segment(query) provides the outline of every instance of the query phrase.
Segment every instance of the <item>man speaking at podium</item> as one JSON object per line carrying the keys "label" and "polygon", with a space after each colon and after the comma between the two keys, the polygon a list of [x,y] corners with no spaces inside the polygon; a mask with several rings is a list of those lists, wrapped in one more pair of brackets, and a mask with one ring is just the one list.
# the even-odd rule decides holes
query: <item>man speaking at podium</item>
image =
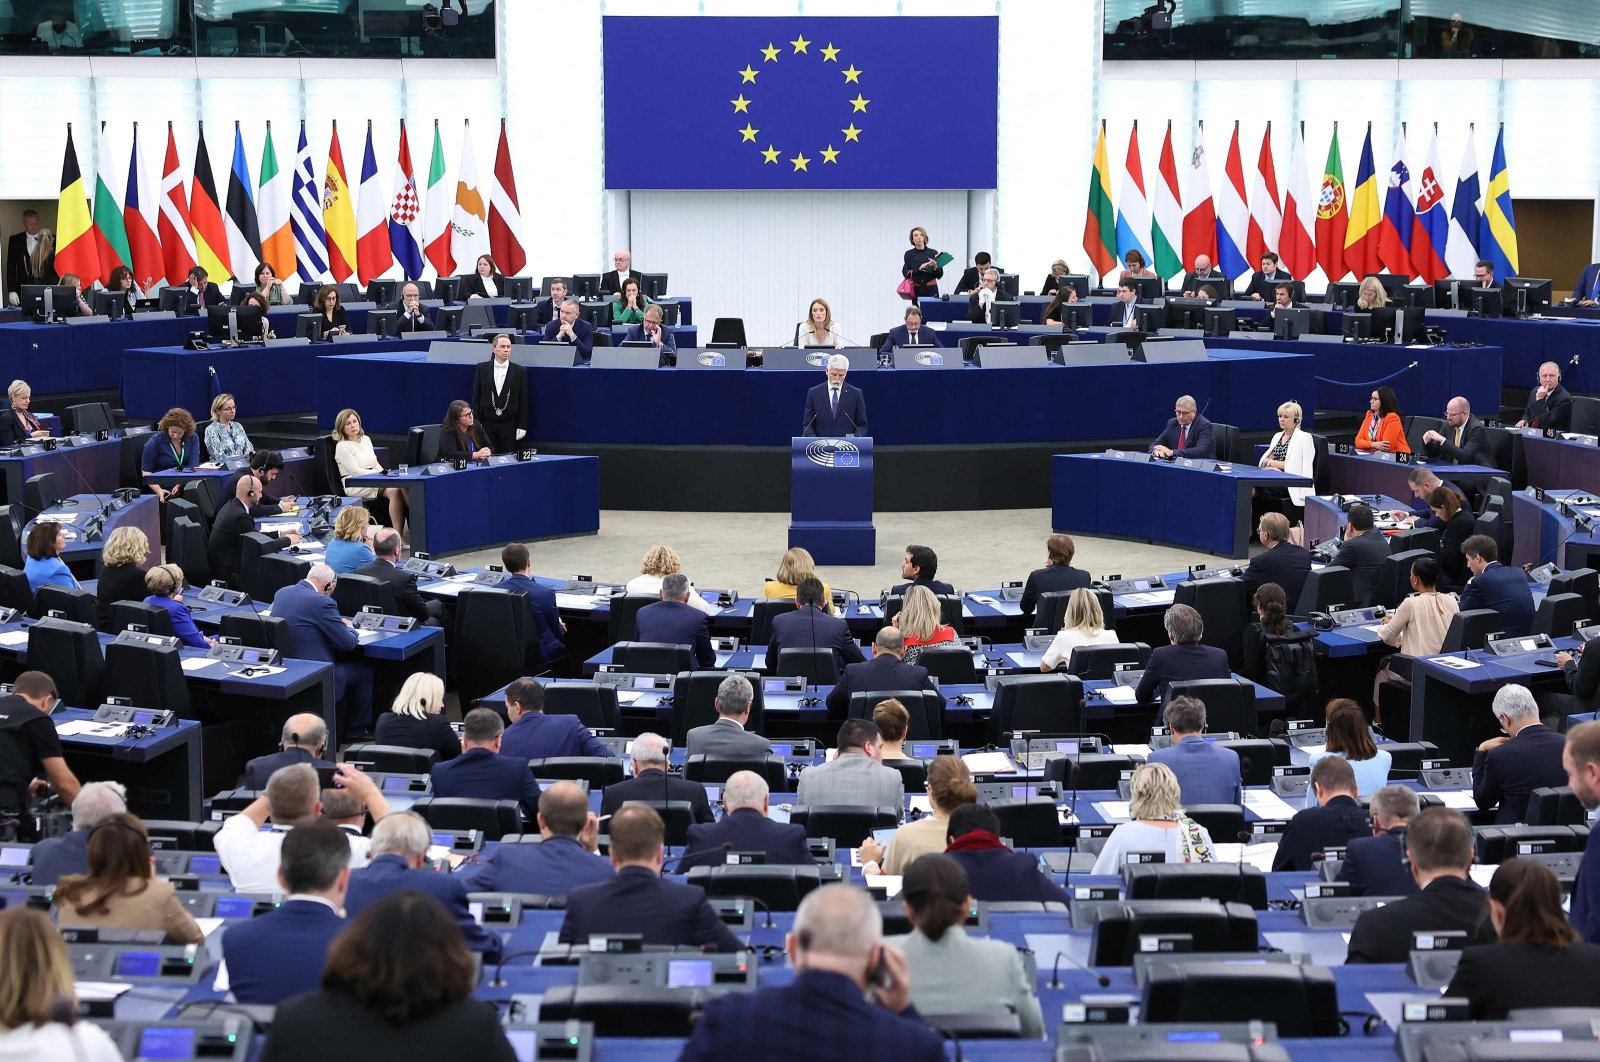
{"label": "man speaking at podium", "polygon": [[808,393],[802,435],[830,437],[851,436],[865,436],[869,434],[867,416],[863,394],[859,389],[844,382],[850,365],[848,357],[842,354],[835,354],[829,357],[826,367],[827,382],[811,388]]}

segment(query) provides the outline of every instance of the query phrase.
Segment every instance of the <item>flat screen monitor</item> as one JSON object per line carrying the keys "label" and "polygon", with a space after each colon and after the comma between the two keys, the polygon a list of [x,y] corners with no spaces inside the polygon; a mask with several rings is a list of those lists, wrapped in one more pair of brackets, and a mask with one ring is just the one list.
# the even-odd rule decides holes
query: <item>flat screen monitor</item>
{"label": "flat screen monitor", "polygon": [[1470,295],[1470,311],[1474,316],[1496,318],[1504,316],[1504,304],[1502,288],[1496,287],[1480,287],[1474,286],[1467,290]]}
{"label": "flat screen monitor", "polygon": [[398,327],[399,311],[395,309],[376,309],[367,311],[367,333],[374,336],[391,338],[397,333]]}
{"label": "flat screen monitor", "polygon": [[296,322],[296,336],[315,342],[322,340],[323,330],[323,315],[319,313],[302,313],[297,315]]}
{"label": "flat screen monitor", "polygon": [[20,304],[26,316],[35,317],[42,316],[45,312],[46,293],[49,293],[52,313],[59,316],[77,316],[77,289],[69,285],[40,285],[26,284],[20,286],[19,297]]}
{"label": "flat screen monitor", "polygon": [[1056,279],[1058,287],[1070,287],[1076,290],[1080,299],[1088,299],[1090,291],[1090,278],[1086,275],[1067,273]]}
{"label": "flat screen monitor", "polygon": [[514,303],[508,308],[507,325],[510,330],[518,332],[531,331],[537,329],[537,305],[530,303]]}
{"label": "flat screen monitor", "polygon": [[1476,284],[1474,279],[1449,278],[1435,281],[1433,285],[1436,308],[1467,310],[1473,309],[1471,293]]}
{"label": "flat screen monitor", "polygon": [[1274,308],[1272,316],[1274,338],[1295,340],[1312,331],[1312,311],[1308,308],[1291,307],[1287,308]]}
{"label": "flat screen monitor", "polygon": [[569,293],[584,299],[595,299],[600,297],[600,286],[601,274],[573,274],[568,290]]}
{"label": "flat screen monitor", "polygon": [[991,326],[999,328],[1017,328],[1020,323],[1020,303],[1013,301],[997,301],[990,303],[989,316]]}
{"label": "flat screen monitor", "polygon": [[[459,294],[461,282],[461,278],[456,276],[438,277],[434,283],[433,295],[448,305],[459,301]],[[424,293],[423,298],[429,297]]]}
{"label": "flat screen monitor", "polygon": [[211,306],[207,308],[208,333],[212,338],[245,340],[262,339],[264,332],[264,315],[258,307]]}
{"label": "flat screen monitor", "polygon": [[1019,276],[1015,273],[999,273],[998,278],[998,286],[1008,300],[1014,300],[1018,299],[1019,283]]}
{"label": "flat screen monitor", "polygon": [[580,304],[580,314],[596,330],[607,328],[612,324],[612,303],[608,301],[588,301]]}
{"label": "flat screen monitor", "polygon": [[[1164,293],[1163,283],[1160,277],[1128,277],[1127,282],[1131,284],[1135,290],[1138,302],[1151,302],[1162,297]],[[1119,281],[1119,286],[1123,282]]]}
{"label": "flat screen monitor", "polygon": [[639,280],[642,294],[649,300],[659,300],[667,295],[668,273],[640,273],[636,275]]}
{"label": "flat screen monitor", "polygon": [[[186,308],[190,305],[186,295],[188,289],[182,286],[169,286],[160,290],[158,308],[163,311],[169,311],[181,315],[186,312]],[[28,286],[24,286],[22,290],[26,292]]]}
{"label": "flat screen monitor", "polygon": [[1424,334],[1424,310],[1415,306],[1396,309],[1395,343],[1408,344],[1421,341]]}
{"label": "flat screen monitor", "polygon": [[1135,318],[1139,331],[1149,334],[1155,333],[1165,326],[1167,322],[1165,307],[1157,305],[1135,305]]}
{"label": "flat screen monitor", "polygon": [[1343,314],[1341,322],[1341,332],[1343,336],[1352,339],[1360,340],[1373,338],[1373,313],[1348,311]]}
{"label": "flat screen monitor", "polygon": [[400,293],[401,281],[397,279],[374,279],[368,285],[366,295],[368,300],[380,306],[394,305],[400,301]]}
{"label": "flat screen monitor", "polygon": [[1167,325],[1176,328],[1199,329],[1204,327],[1205,313],[1211,304],[1207,299],[1195,297],[1167,298],[1165,304]]}
{"label": "flat screen monitor", "polygon": [[1434,309],[1437,305],[1437,299],[1435,290],[1432,286],[1420,284],[1411,284],[1402,289],[1400,303],[1405,306],[1420,309]]}
{"label": "flat screen monitor", "polygon": [[1237,328],[1237,312],[1235,308],[1209,307],[1204,311],[1204,328],[1207,336],[1218,337],[1226,337]]}
{"label": "flat screen monitor", "polygon": [[104,315],[114,320],[131,316],[131,305],[125,293],[99,290],[90,293],[89,301],[96,315]]}
{"label": "flat screen monitor", "polygon": [[1552,281],[1548,279],[1514,276],[1504,280],[1504,300],[1506,309],[1514,316],[1521,317],[1543,314],[1550,306],[1552,295]]}
{"label": "flat screen monitor", "polygon": [[1325,295],[1325,300],[1330,307],[1341,309],[1347,309],[1354,306],[1358,297],[1360,284],[1355,282],[1335,282],[1329,284]]}
{"label": "flat screen monitor", "polygon": [[435,314],[435,328],[453,334],[459,332],[464,311],[464,307],[457,305],[441,307]]}
{"label": "flat screen monitor", "polygon": [[1380,273],[1369,273],[1364,276],[1377,279],[1384,288],[1391,301],[1403,301],[1403,292],[1411,278],[1394,274]]}
{"label": "flat screen monitor", "polygon": [[503,277],[500,286],[500,295],[510,298],[515,302],[531,302],[534,293],[532,277]]}
{"label": "flat screen monitor", "polygon": [[1065,331],[1073,331],[1088,327],[1092,322],[1091,307],[1086,303],[1063,303],[1058,312],[1060,322]]}

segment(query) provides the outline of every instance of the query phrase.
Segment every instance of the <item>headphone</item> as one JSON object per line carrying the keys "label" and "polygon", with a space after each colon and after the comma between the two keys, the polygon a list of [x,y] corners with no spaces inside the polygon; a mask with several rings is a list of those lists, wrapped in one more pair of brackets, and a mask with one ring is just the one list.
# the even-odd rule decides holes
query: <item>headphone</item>
{"label": "headphone", "polygon": [[149,573],[161,572],[168,578],[172,580],[172,585],[162,592],[169,595],[182,587],[184,583],[184,578],[181,568],[171,563],[164,563],[151,568],[147,574],[147,581]]}

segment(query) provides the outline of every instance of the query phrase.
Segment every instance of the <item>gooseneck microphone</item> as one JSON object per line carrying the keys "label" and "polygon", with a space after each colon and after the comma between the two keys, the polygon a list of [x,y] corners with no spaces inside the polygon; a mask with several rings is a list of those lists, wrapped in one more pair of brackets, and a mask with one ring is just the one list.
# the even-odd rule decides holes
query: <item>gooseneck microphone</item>
{"label": "gooseneck microphone", "polygon": [[1051,981],[1047,988],[1054,989],[1060,989],[1064,987],[1059,980],[1059,963],[1062,958],[1066,958],[1070,965],[1077,967],[1095,978],[1100,987],[1109,987],[1111,982],[1108,976],[1093,969],[1086,964],[1077,960],[1064,951],[1058,951],[1054,956]]}

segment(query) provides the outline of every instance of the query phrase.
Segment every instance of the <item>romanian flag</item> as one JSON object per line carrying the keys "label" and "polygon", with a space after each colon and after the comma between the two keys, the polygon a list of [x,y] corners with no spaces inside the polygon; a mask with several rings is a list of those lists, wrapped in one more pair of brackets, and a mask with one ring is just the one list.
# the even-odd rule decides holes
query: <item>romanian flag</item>
{"label": "romanian flag", "polygon": [[1502,125],[1496,140],[1479,235],[1479,250],[1483,258],[1493,263],[1497,280],[1517,275],[1519,268],[1518,243],[1504,147],[1504,130]]}
{"label": "romanian flag", "polygon": [[56,237],[55,268],[59,276],[73,274],[80,278],[80,287],[86,286],[101,276],[93,221],[69,123],[58,206]]}
{"label": "romanian flag", "polygon": [[1082,244],[1097,275],[1103,277],[1117,265],[1117,239],[1111,190],[1104,121],[1102,121],[1093,162],[1083,239]]}
{"label": "romanian flag", "polygon": [[215,185],[202,125],[197,140],[196,156],[189,205],[190,224],[195,244],[196,264],[207,271],[209,282],[220,283],[233,277],[227,259],[228,244],[227,233],[215,189]]}
{"label": "romanian flag", "polygon": [[1358,278],[1381,271],[1379,248],[1380,224],[1383,220],[1372,150],[1371,128],[1369,123],[1359,165],[1357,179],[1350,198],[1350,214],[1345,241],[1345,262],[1350,271]]}
{"label": "romanian flag", "polygon": [[337,132],[337,124],[334,122],[323,188],[322,206],[323,224],[326,231],[329,269],[335,282],[346,282],[355,271],[357,260],[357,233],[351,192],[348,183]]}

